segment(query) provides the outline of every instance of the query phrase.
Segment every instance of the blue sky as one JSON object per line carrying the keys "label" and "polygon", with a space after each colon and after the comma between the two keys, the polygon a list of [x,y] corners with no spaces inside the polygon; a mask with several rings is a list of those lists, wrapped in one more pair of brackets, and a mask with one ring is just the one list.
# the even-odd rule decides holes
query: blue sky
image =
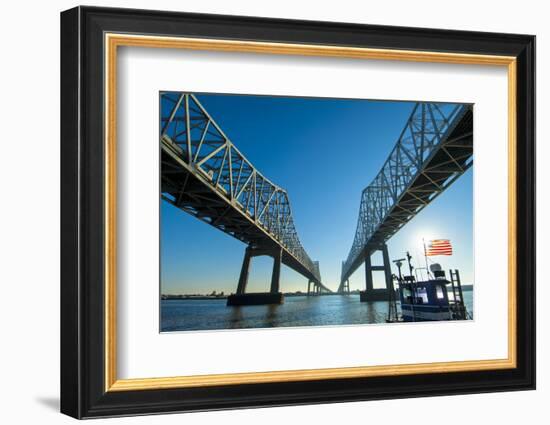
{"label": "blue sky", "polygon": [[[270,180],[287,190],[291,203],[295,224],[302,243],[311,258],[319,261],[323,283],[334,290],[338,287],[342,260],[346,258],[352,243],[357,221],[361,192],[377,174],[396,142],[414,104],[407,102],[204,94],[196,96],[209,113],[243,154]],[[164,294],[205,293],[214,291],[235,292],[245,249],[245,244],[163,201],[161,205],[161,289]],[[414,266],[423,267],[422,238],[446,238],[451,240],[455,254],[450,257],[433,257],[446,269],[459,268],[463,284],[473,283],[473,170],[472,168],[388,241],[390,259],[402,258],[407,250],[412,253]],[[253,258],[247,292],[268,291],[271,275],[272,259],[268,257]],[[306,290],[307,279],[283,265],[281,276],[281,291]],[[351,289],[364,289],[365,279],[362,265],[349,280]],[[383,286],[383,272],[374,272],[375,286]],[[374,255],[372,264],[381,263],[381,256]]]}

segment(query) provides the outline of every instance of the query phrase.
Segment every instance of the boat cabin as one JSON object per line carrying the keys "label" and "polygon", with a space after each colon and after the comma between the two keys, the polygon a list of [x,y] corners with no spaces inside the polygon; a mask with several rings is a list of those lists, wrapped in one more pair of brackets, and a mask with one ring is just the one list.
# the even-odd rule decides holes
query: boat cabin
{"label": "boat cabin", "polygon": [[[449,270],[450,280],[446,278],[445,272],[438,263],[432,264],[429,268],[427,280],[418,281],[412,274],[414,268],[411,264],[411,256],[407,251],[407,258],[411,275],[403,276],[401,272],[402,263],[405,259],[394,260],[399,270],[399,276],[393,275],[394,282],[397,281],[398,287],[398,297],[395,290],[389,290],[389,305],[387,322],[396,322],[456,320],[465,320],[471,318],[465,306],[459,270]],[[396,298],[398,298],[401,311],[401,317],[399,317]],[[448,284],[452,292],[452,299],[449,298]]]}
{"label": "boat cabin", "polygon": [[406,276],[399,285],[399,292],[402,317],[404,321],[449,320],[453,319],[453,312],[449,301],[447,287],[451,282],[443,278],[432,279],[425,281],[416,282],[412,276]]}

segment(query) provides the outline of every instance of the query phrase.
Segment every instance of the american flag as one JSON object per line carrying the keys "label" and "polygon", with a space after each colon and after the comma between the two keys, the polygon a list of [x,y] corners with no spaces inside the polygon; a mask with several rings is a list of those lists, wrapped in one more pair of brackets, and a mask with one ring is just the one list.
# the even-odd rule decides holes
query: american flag
{"label": "american flag", "polygon": [[427,256],[448,255],[452,255],[452,247],[449,239],[437,239],[435,240],[430,240],[427,247],[425,249],[425,255]]}

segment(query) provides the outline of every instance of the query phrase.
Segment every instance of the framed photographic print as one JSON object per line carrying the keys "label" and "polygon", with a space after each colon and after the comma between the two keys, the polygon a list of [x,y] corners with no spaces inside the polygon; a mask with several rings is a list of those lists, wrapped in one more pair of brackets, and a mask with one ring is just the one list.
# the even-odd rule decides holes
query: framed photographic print
{"label": "framed photographic print", "polygon": [[535,347],[534,36],[88,7],[78,7],[61,13],[61,161],[62,165],[61,412],[79,418],[530,389],[535,388]]}

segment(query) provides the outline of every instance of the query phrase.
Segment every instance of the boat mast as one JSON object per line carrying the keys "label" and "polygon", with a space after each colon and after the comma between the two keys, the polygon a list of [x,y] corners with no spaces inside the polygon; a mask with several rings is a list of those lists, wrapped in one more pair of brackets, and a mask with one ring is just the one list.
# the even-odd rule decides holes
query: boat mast
{"label": "boat mast", "polygon": [[428,265],[427,253],[426,246],[424,238],[422,238],[424,251],[425,260],[426,270],[428,278],[429,280],[431,276],[430,271]]}
{"label": "boat mast", "polygon": [[412,296],[411,297],[411,310],[413,318],[413,321],[416,321],[416,315],[414,305],[416,302],[417,291],[416,284],[414,280],[413,271],[414,268],[411,263],[412,256],[410,254],[408,250],[406,253],[407,260],[408,262],[410,275],[409,276],[411,280],[409,282],[410,287]]}

